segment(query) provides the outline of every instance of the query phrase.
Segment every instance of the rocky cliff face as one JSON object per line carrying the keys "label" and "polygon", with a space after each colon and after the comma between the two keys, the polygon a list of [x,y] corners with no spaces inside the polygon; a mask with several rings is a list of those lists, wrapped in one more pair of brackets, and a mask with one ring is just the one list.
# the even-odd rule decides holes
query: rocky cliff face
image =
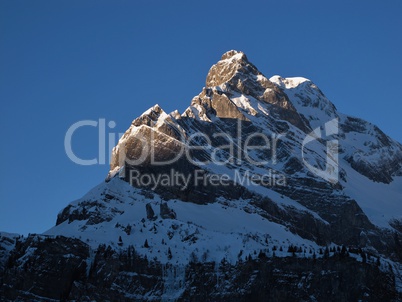
{"label": "rocky cliff face", "polygon": [[[304,78],[265,77],[242,52],[228,51],[209,71],[205,86],[181,115],[178,111],[168,114],[156,105],[134,120],[113,151],[111,169],[105,181],[82,198],[73,202],[58,214],[56,226],[44,234],[23,239],[6,236],[0,242],[0,281],[3,285],[0,295],[8,299],[35,297],[98,300],[158,300],[163,299],[203,301],[264,300],[269,298],[280,301],[321,301],[330,297],[334,300],[390,301],[400,299],[402,248],[402,146],[368,122],[340,113],[315,84]],[[50,290],[52,278],[62,283],[58,291]],[[54,264],[62,259],[60,269]]]}
{"label": "rocky cliff face", "polygon": [[394,286],[395,278],[389,267],[385,269],[373,261],[362,263],[352,257],[331,251],[328,256],[316,259],[299,256],[299,252],[289,253],[289,257],[268,257],[262,254],[232,263],[226,261],[216,262],[199,262],[195,259],[184,266],[176,266],[169,263],[162,264],[154,260],[139,256],[132,245],[118,251],[109,246],[101,245],[94,251],[86,244],[79,240],[63,237],[54,238],[35,236],[31,236],[23,241],[18,241],[7,265],[7,273],[2,275],[0,293],[3,301],[64,301],[68,300],[85,301],[148,301],[156,300],[199,301],[331,301],[397,301],[399,295]]}

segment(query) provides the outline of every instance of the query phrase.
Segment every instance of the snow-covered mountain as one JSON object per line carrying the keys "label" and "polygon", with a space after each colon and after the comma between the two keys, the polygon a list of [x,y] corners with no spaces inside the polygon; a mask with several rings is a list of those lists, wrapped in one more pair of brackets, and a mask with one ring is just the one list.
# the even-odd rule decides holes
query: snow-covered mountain
{"label": "snow-covered mountain", "polygon": [[[287,292],[295,287],[295,300],[318,301],[328,298],[328,291],[314,283],[327,278],[333,294],[341,301],[360,299],[369,301],[398,299],[402,286],[402,145],[389,137],[372,123],[340,113],[313,82],[304,78],[265,77],[247,58],[244,53],[232,50],[224,54],[219,62],[211,67],[201,93],[193,98],[189,107],[182,113],[175,111],[169,114],[156,104],[134,120],[114,149],[111,168],[106,180],[80,199],[73,202],[60,212],[55,226],[43,234],[23,239],[9,235],[1,235],[0,248],[4,246],[0,261],[11,255],[0,277],[6,289],[0,292],[5,297],[55,297],[34,282],[16,287],[18,269],[27,272],[43,251],[64,259],[74,258],[76,268],[61,296],[72,299],[84,295],[91,299],[99,299],[99,286],[108,285],[111,290],[101,292],[106,297],[118,296],[122,300],[182,300],[225,301],[272,298],[281,301],[289,297]],[[256,289],[267,274],[273,274],[271,287],[261,291]],[[333,282],[340,276],[350,283],[347,288]],[[64,254],[56,247],[62,247],[70,252]],[[386,280],[380,285],[375,283],[376,279]],[[25,279],[36,274],[25,273]],[[286,286],[278,286],[281,279]]]}

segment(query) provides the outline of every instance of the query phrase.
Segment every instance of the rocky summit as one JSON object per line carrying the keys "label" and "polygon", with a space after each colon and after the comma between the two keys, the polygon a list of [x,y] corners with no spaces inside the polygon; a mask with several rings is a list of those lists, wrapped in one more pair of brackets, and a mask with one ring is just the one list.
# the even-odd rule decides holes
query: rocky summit
{"label": "rocky summit", "polygon": [[44,233],[24,237],[17,234],[0,233],[0,301],[250,301],[402,301],[402,145],[385,134],[376,126],[367,121],[338,112],[335,106],[312,81],[302,77],[286,78],[277,75],[267,78],[249,60],[243,52],[230,50],[209,70],[204,87],[183,112],[167,113],[157,104],[134,120],[113,150],[110,169],[105,181],[60,211],[55,226]]}

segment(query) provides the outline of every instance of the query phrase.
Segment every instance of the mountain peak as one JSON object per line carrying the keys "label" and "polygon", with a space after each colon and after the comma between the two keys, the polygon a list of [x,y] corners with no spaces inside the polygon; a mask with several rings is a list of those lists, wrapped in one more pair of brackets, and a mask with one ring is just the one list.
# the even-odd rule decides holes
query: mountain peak
{"label": "mountain peak", "polygon": [[247,56],[241,51],[233,50],[229,50],[231,51],[228,51],[222,55],[221,60],[233,59],[238,60],[243,60],[248,61]]}
{"label": "mountain peak", "polygon": [[243,52],[234,50],[230,50],[222,55],[221,60],[211,67],[208,73],[206,81],[206,87],[213,87],[221,85],[228,82],[238,73],[248,74],[259,75],[260,73],[255,66],[248,61],[247,56]]}

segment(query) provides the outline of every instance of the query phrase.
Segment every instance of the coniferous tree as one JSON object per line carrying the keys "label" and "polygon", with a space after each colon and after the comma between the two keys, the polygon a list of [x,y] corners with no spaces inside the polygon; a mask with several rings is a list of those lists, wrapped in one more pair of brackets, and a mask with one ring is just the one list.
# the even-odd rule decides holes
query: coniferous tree
{"label": "coniferous tree", "polygon": [[324,252],[324,256],[322,257],[326,258],[329,258],[329,251],[328,247],[326,247]]}
{"label": "coniferous tree", "polygon": [[367,262],[367,259],[366,254],[362,249],[360,254],[362,258],[362,262],[365,263]]}

